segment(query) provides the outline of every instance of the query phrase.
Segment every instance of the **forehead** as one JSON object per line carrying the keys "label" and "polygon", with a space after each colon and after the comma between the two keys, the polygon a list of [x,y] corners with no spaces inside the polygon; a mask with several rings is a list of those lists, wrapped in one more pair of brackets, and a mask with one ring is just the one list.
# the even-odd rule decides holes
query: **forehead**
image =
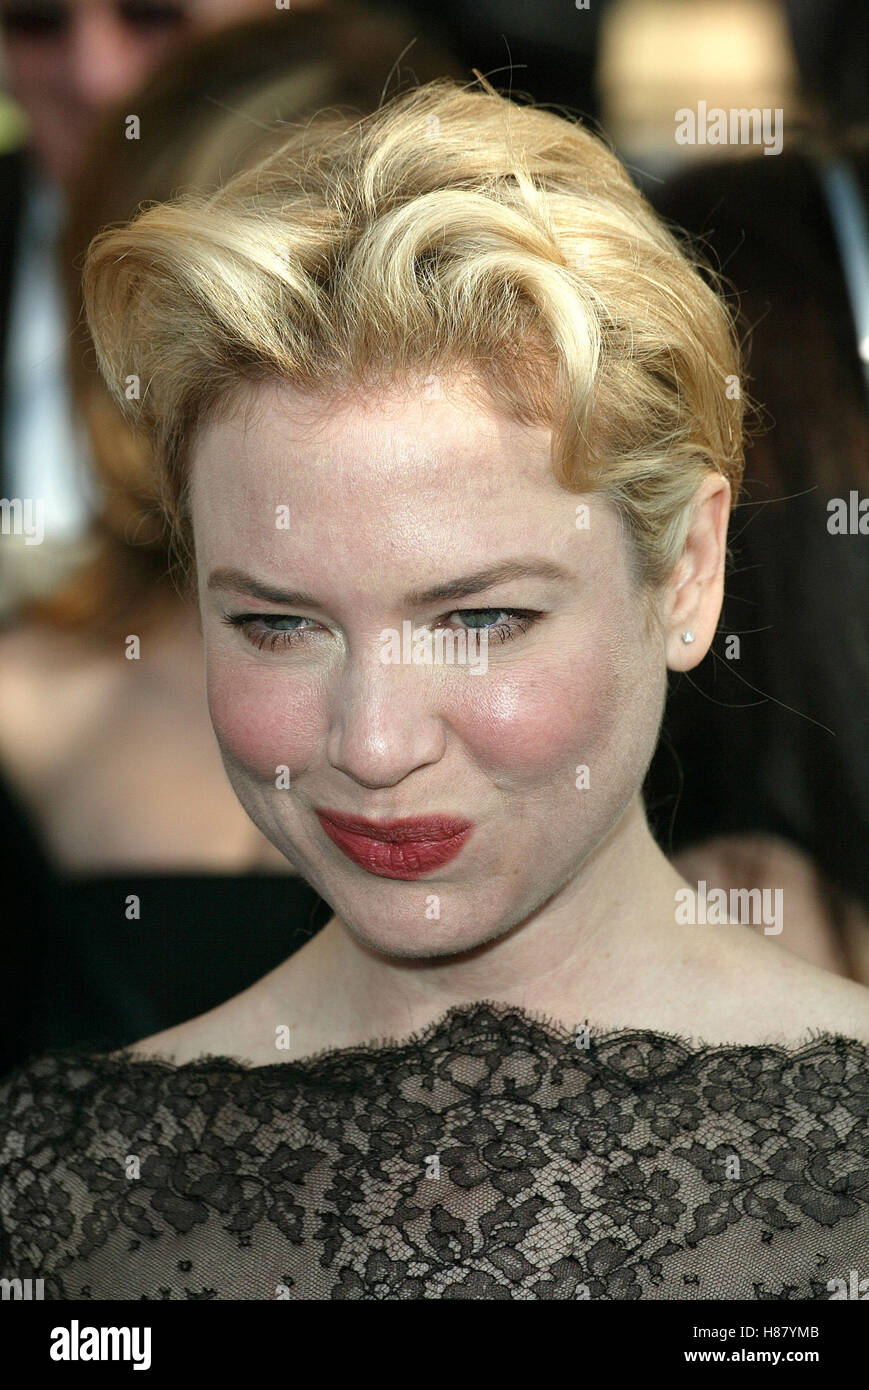
{"label": "forehead", "polygon": [[[464,570],[472,553],[527,549],[530,541],[565,556],[577,546],[576,497],[558,484],[550,462],[551,432],[547,427],[523,424],[486,405],[458,379],[427,385],[338,398],[301,392],[280,383],[249,388],[230,417],[205,426],[196,440],[191,457],[191,508],[197,556],[202,563],[225,564],[240,553],[263,565],[285,564],[302,555],[307,564],[338,549],[362,563],[432,559],[460,562]],[[288,527],[276,528],[277,509],[287,508]]]}
{"label": "forehead", "polygon": [[192,495],[202,513],[216,500],[230,498],[245,507],[277,494],[285,500],[287,489],[309,510],[344,503],[371,509],[448,500],[472,492],[493,498],[517,487],[555,496],[560,492],[549,467],[550,432],[542,427],[526,426],[480,404],[461,384],[428,378],[430,384],[341,397],[302,392],[278,383],[252,387],[243,394],[230,417],[206,426],[195,441],[191,464]]}

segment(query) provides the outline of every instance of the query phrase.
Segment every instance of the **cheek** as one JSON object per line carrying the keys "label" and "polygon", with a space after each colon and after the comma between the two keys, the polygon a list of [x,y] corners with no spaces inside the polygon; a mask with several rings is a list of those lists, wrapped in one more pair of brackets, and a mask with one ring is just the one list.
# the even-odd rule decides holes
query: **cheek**
{"label": "cheek", "polygon": [[286,765],[293,775],[309,762],[320,741],[320,715],[323,695],[314,682],[296,679],[289,688],[271,671],[244,663],[208,660],[207,667],[208,707],[215,732],[223,754],[250,775],[261,780],[274,781],[276,766]]}
{"label": "cheek", "polygon": [[492,666],[487,674],[468,681],[459,705],[454,707],[453,725],[473,756],[498,779],[498,770],[506,777],[533,780],[575,764],[602,758],[618,744],[629,695],[628,683],[617,656],[599,651],[594,657],[576,657],[501,674]]}

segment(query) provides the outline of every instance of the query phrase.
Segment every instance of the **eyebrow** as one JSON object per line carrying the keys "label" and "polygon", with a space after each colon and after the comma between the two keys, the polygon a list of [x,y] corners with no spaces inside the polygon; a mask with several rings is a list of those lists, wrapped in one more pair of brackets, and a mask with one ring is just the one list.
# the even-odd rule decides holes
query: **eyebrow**
{"label": "eyebrow", "polygon": [[[411,608],[422,608],[438,602],[450,600],[485,591],[493,586],[524,578],[538,578],[563,583],[571,580],[575,577],[567,570],[550,560],[537,557],[523,557],[503,562],[497,565],[426,588],[411,591],[404,596],[404,606]],[[211,572],[206,586],[207,590],[230,590],[271,603],[315,608],[321,606],[316,597],[303,591],[279,589],[264,583],[239,569],[228,567],[220,567]]]}

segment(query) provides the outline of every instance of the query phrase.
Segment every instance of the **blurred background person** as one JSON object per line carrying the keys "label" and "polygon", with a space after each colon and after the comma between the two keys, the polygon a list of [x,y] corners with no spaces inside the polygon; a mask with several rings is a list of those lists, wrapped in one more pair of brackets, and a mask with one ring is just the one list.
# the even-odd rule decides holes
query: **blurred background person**
{"label": "blurred background person", "polygon": [[[733,518],[730,543],[733,556],[719,633],[708,660],[687,680],[674,680],[665,718],[665,735],[646,780],[647,805],[660,842],[689,880],[723,888],[783,888],[786,944],[815,963],[869,983],[869,746],[864,709],[869,682],[869,549],[865,535],[828,529],[832,499],[869,496],[869,236],[869,14],[862,0],[737,0],[733,3],[621,0],[606,12],[598,73],[602,118],[658,211],[692,235],[700,253],[731,285],[746,344],[748,378],[738,386],[759,405],[747,451],[742,505]],[[704,107],[781,110],[784,148],[771,158],[753,143],[676,144],[676,112]]]}
{"label": "blurred background person", "polygon": [[[241,810],[226,778],[207,713],[201,640],[196,615],[176,591],[147,451],[125,425],[96,370],[81,312],[79,269],[85,248],[100,228],[127,220],[142,203],[165,200],[185,187],[206,191],[226,179],[269,141],[283,138],[285,124],[332,105],[363,113],[404,84],[457,73],[452,59],[402,19],[343,4],[298,14],[274,13],[199,39],[173,55],[140,90],[104,114],[74,186],[59,254],[67,298],[71,396],[87,437],[97,505],[79,566],[49,593],[20,603],[0,636],[0,790],[6,885],[19,887],[24,914],[5,919],[3,1066],[47,1044],[97,1036],[118,1042],[206,1007],[264,974],[319,925],[319,900]],[[139,117],[139,139],[127,139],[129,112]],[[138,659],[126,659],[131,634],[141,644]]]}
{"label": "blurred background person", "polygon": [[739,290],[740,314],[748,349],[748,388],[762,404],[764,423],[748,450],[743,502],[734,519],[731,546],[734,558],[711,660],[687,682],[675,682],[664,725],[670,750],[659,750],[647,784],[649,803],[658,807],[660,829],[686,878],[722,887],[784,888],[786,945],[818,964],[869,983],[869,752],[864,709],[869,683],[869,548],[865,534],[838,534],[828,529],[830,499],[869,495],[869,432],[864,375],[847,287],[820,169],[806,153],[792,151],[775,160],[723,165],[676,180],[654,200],[660,212],[697,231]]}
{"label": "blurred background person", "polygon": [[[63,372],[64,341],[68,327],[57,277],[57,248],[67,194],[81,168],[87,145],[101,113],[136,90],[154,69],[185,41],[252,13],[274,11],[272,0],[0,0],[0,39],[4,85],[15,106],[5,110],[16,115],[0,160],[0,496],[42,499],[43,527],[49,546],[6,547],[6,584],[50,585],[83,534],[96,503],[88,472],[87,442],[72,413]],[[319,0],[293,0],[293,17]]]}

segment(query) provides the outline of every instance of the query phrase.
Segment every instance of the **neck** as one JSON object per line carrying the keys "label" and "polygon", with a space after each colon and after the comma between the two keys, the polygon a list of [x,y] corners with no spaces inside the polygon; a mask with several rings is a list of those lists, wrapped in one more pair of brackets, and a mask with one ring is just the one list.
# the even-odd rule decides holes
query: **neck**
{"label": "neck", "polygon": [[647,1011],[666,983],[668,968],[685,948],[685,933],[675,925],[675,892],[684,882],[655,845],[638,795],[604,842],[568,882],[530,916],[494,940],[460,956],[405,960],[385,957],[361,945],[337,916],[331,919],[306,950],[314,949],[311,964],[319,978],[329,982],[320,999],[328,999],[337,1032],[373,1036],[399,1035],[422,1028],[454,1006],[489,998],[572,1022],[598,1018],[628,1022]]}

